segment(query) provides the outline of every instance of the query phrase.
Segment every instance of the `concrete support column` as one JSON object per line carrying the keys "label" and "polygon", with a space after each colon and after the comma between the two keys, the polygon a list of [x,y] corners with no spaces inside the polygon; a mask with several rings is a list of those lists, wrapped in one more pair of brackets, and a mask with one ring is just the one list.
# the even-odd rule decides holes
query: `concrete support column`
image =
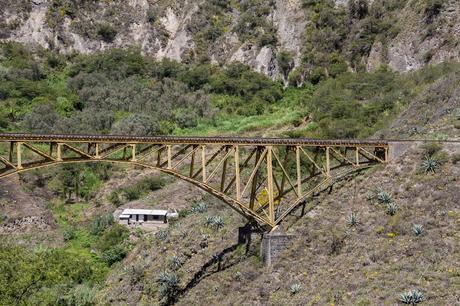
{"label": "concrete support column", "polygon": [[276,226],[271,232],[264,234],[262,239],[261,246],[261,257],[263,262],[265,266],[271,266],[274,261],[278,258],[281,253],[289,247],[291,240],[296,236],[292,234],[287,234],[280,226]]}

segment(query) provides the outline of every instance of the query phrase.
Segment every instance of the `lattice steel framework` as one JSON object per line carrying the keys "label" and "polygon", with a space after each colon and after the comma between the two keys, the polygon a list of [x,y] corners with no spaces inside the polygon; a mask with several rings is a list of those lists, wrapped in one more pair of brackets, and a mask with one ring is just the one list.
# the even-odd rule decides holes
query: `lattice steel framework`
{"label": "lattice steel framework", "polygon": [[140,137],[118,136],[65,135],[0,134],[0,175],[0,179],[23,171],[68,163],[95,162],[105,162],[129,164],[157,170],[174,176],[197,186],[220,199],[251,221],[256,221],[260,226],[270,228],[276,226],[297,206],[302,203],[309,197],[332,184],[335,180],[353,171],[388,161],[388,142],[382,141],[325,140],[268,138],[194,137]]}

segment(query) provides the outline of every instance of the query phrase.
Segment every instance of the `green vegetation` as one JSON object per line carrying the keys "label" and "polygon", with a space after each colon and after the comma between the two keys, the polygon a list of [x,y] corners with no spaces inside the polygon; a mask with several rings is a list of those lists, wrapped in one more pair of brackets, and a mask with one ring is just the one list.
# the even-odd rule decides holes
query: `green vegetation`
{"label": "green vegetation", "polygon": [[392,202],[386,204],[386,213],[391,216],[394,216],[396,213],[398,209],[398,205],[396,203]]}
{"label": "green vegetation", "polygon": [[293,283],[290,287],[290,290],[291,294],[295,295],[296,294],[300,292],[302,288],[301,288],[300,284],[296,283],[294,285]]}
{"label": "green vegetation", "polygon": [[435,173],[440,166],[440,164],[438,160],[433,157],[429,156],[426,156],[422,163],[422,168],[425,173]]}
{"label": "green vegetation", "polygon": [[360,223],[356,213],[352,212],[347,218],[347,225],[350,227],[355,227]]}
{"label": "green vegetation", "polygon": [[399,299],[402,303],[411,305],[415,305],[423,301],[424,300],[424,296],[423,295],[419,290],[415,289],[403,293],[401,294]]}
{"label": "green vegetation", "polygon": [[424,229],[423,225],[419,224],[414,224],[413,227],[413,231],[416,236],[419,236],[423,234],[424,230]]}

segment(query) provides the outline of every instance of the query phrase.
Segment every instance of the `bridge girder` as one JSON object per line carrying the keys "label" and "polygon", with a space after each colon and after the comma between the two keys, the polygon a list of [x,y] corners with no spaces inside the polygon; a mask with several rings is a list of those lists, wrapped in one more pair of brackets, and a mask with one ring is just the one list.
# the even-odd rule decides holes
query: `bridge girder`
{"label": "bridge girder", "polygon": [[0,134],[0,179],[25,171],[61,164],[95,162],[104,162],[134,165],[157,170],[188,182],[215,196],[250,220],[257,222],[260,226],[271,228],[283,221],[290,212],[309,197],[328,187],[338,179],[350,172],[388,161],[388,144],[383,141],[355,141],[267,138],[193,137],[140,137],[118,136],[68,135]]}

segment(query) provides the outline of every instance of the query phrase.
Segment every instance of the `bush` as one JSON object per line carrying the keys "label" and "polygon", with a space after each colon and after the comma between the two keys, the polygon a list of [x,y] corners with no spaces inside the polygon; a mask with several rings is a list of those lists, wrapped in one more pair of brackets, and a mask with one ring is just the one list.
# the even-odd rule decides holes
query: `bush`
{"label": "bush", "polygon": [[158,277],[157,282],[160,283],[160,290],[159,299],[167,298],[168,300],[174,298],[179,288],[179,279],[177,275],[173,273],[170,273],[165,271],[165,272],[160,273]]}
{"label": "bush", "polygon": [[96,235],[100,235],[107,228],[114,223],[114,218],[112,214],[110,213],[106,213],[106,214],[98,216],[92,222],[90,230],[91,234]]}
{"label": "bush", "polygon": [[103,23],[98,25],[97,33],[100,38],[105,42],[108,43],[112,43],[114,40],[117,34],[117,30],[111,25],[107,23]]}
{"label": "bush", "polygon": [[440,143],[434,142],[428,142],[421,146],[421,147],[424,151],[424,155],[430,157],[434,156],[436,154],[442,150],[442,146]]}
{"label": "bush", "polygon": [[155,237],[160,240],[163,241],[167,240],[168,236],[168,232],[165,230],[159,230],[156,234],[155,232]]}
{"label": "bush", "polygon": [[460,160],[460,153],[459,153],[452,155],[452,159],[451,160],[453,164],[457,164]]}
{"label": "bush", "polygon": [[118,192],[114,191],[110,193],[109,198],[110,203],[111,203],[117,207],[121,206],[122,205],[122,201],[121,200]]}
{"label": "bush", "polygon": [[443,7],[443,0],[424,0],[424,12],[427,18],[428,22],[431,22],[432,19],[440,13]]}
{"label": "bush", "polygon": [[106,262],[109,266],[113,265],[113,264],[122,260],[126,257],[127,253],[127,252],[122,246],[118,245],[117,245],[103,252],[101,259]]}
{"label": "bush", "polygon": [[69,228],[65,229],[63,233],[63,237],[64,241],[68,241],[74,239],[76,235],[75,230],[74,228]]}

